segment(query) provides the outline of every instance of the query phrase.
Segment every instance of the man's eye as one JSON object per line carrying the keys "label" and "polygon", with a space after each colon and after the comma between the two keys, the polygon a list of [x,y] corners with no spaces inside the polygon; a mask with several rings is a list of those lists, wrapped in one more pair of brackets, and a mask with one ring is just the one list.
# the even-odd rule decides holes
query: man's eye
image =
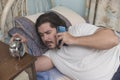
{"label": "man's eye", "polygon": [[47,34],[51,34],[51,32],[49,31],[47,32],[45,33]]}
{"label": "man's eye", "polygon": [[42,34],[38,34],[42,37],[44,35]]}

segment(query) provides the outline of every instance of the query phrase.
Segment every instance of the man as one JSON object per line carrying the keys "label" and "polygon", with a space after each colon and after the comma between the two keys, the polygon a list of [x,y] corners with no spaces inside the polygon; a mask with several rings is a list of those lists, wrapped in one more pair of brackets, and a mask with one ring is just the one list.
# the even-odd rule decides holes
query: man
{"label": "man", "polygon": [[[46,52],[43,56],[38,57],[38,58],[35,63],[36,72],[37,71],[45,71],[50,69],[54,67],[54,66],[61,72],[65,75],[69,77],[74,80],[111,80],[114,74],[117,70],[119,66],[120,62],[119,60],[120,52],[120,47],[119,43],[118,38],[114,32],[113,31],[113,30],[105,28],[101,28],[90,24],[85,23],[83,24],[78,24],[74,26],[71,26],[69,27],[67,32],[57,33],[57,32],[56,28],[59,26],[66,26],[65,22],[61,19],[56,14],[52,12],[49,12],[42,15],[37,19],[35,27],[38,34],[43,42],[50,50]],[[12,39],[16,36],[17,36],[21,37],[23,42],[26,40],[25,38],[18,34],[15,34],[13,38]],[[57,48],[58,43],[61,39],[60,49]],[[63,46],[63,44],[67,44],[67,46]]]}

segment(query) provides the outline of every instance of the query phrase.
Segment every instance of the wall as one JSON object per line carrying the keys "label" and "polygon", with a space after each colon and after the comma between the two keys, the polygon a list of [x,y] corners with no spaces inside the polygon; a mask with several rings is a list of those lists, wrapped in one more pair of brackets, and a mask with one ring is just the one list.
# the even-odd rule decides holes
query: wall
{"label": "wall", "polygon": [[[52,0],[54,4],[54,6],[65,6],[71,9],[76,12],[82,16],[85,16],[85,6],[86,0]],[[27,11],[28,14],[33,14],[37,12],[44,11],[46,11],[51,8],[50,1],[50,0],[34,0],[36,1],[32,0],[27,0],[28,13]],[[48,3],[46,2],[48,1]],[[46,8],[48,9],[45,9]]]}
{"label": "wall", "polygon": [[30,15],[41,12],[44,12],[50,9],[51,7],[51,5],[50,0],[25,0],[28,2],[26,3],[27,9],[27,14]]}
{"label": "wall", "polygon": [[85,16],[85,6],[86,0],[54,0],[55,6],[65,6],[71,9],[76,12],[82,16]]}

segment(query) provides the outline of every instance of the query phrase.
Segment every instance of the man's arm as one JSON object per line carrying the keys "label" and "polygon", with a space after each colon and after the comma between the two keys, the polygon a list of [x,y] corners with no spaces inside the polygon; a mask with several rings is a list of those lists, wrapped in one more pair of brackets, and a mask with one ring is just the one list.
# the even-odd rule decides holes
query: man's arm
{"label": "man's arm", "polygon": [[62,45],[64,43],[65,43],[69,45],[75,45],[87,47],[91,48],[100,49],[107,49],[111,48],[115,46],[119,43],[118,38],[115,34],[111,29],[103,28],[99,28],[94,34],[87,36],[74,37],[72,36],[68,33],[67,32],[58,34],[58,36],[60,36],[58,39],[58,40],[63,39]]}
{"label": "man's arm", "polygon": [[107,49],[111,48],[115,46],[119,43],[118,38],[111,29],[105,29],[107,28],[103,29],[100,29],[96,31],[93,35],[81,37],[76,37],[74,40],[74,44],[77,45],[84,46],[97,49]]}
{"label": "man's arm", "polygon": [[53,62],[52,64],[51,58],[50,60],[47,56],[41,55],[43,56],[37,57],[37,60],[35,62],[35,67],[36,71],[46,71],[54,67]]}

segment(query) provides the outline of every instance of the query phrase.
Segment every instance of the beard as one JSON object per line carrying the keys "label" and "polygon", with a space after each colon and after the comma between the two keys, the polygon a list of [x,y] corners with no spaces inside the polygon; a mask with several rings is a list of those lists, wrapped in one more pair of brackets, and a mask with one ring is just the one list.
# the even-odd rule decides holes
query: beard
{"label": "beard", "polygon": [[44,44],[49,48],[55,43],[51,41],[45,41],[45,43]]}

